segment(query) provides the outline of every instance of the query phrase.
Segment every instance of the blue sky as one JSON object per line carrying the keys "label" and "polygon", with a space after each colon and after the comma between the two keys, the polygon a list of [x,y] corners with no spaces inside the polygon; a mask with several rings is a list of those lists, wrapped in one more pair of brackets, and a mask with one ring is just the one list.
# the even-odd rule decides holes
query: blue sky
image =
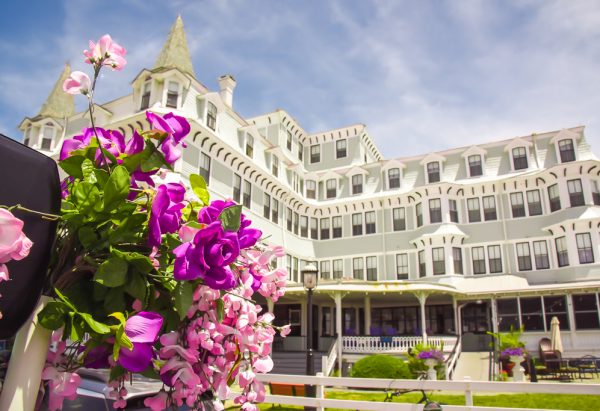
{"label": "blue sky", "polygon": [[88,41],[108,32],[128,49],[128,65],[123,72],[106,72],[99,85],[98,102],[107,101],[130,91],[130,82],[141,68],[152,66],[178,13],[183,17],[197,78],[211,89],[217,89],[216,78],[223,73],[233,74],[239,82],[234,95],[234,108],[246,117],[284,108],[310,133],[364,122],[385,158],[404,156],[587,124],[586,137],[600,154],[600,2],[571,0],[517,1],[376,1],[372,0],[340,1],[255,1],[251,0],[99,1],[13,1],[4,5],[0,20],[0,132],[21,139],[16,127],[23,117],[36,115],[66,61],[70,61],[74,69],[90,70],[82,61],[81,53]]}

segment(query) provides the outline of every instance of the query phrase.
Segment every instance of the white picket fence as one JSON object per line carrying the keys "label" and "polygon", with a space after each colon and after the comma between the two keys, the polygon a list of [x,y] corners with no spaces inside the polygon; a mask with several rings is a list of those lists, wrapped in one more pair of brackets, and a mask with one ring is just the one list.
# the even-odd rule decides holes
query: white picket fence
{"label": "white picket fence", "polygon": [[415,390],[434,391],[438,390],[460,392],[464,393],[466,406],[442,405],[443,411],[527,411],[532,409],[473,406],[473,392],[521,393],[572,394],[585,395],[600,395],[600,384],[579,384],[493,382],[467,381],[392,380],[388,379],[375,379],[324,377],[321,373],[316,376],[307,376],[272,374],[258,375],[258,379],[264,383],[299,384],[308,384],[316,386],[316,398],[279,395],[267,395],[264,402],[268,403],[314,407],[321,411],[326,407],[343,409],[362,410],[423,411],[423,405],[419,404],[363,401],[332,399],[325,399],[324,394],[326,387],[346,388],[351,387],[351,389],[362,388],[389,390]]}

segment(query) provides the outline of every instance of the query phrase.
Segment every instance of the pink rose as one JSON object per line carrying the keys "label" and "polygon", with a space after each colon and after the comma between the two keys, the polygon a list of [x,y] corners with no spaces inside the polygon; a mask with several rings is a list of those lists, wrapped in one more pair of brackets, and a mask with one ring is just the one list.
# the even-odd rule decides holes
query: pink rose
{"label": "pink rose", "polygon": [[3,264],[13,260],[21,260],[27,256],[33,243],[25,235],[22,231],[24,225],[23,221],[15,217],[12,213],[5,209],[0,208],[0,281],[8,279],[8,268]]}
{"label": "pink rose", "polygon": [[77,94],[83,94],[85,95],[89,93],[91,86],[91,81],[88,75],[83,72],[79,71],[75,71],[70,74],[70,77],[65,80],[63,84],[63,89],[66,93],[74,95]]}

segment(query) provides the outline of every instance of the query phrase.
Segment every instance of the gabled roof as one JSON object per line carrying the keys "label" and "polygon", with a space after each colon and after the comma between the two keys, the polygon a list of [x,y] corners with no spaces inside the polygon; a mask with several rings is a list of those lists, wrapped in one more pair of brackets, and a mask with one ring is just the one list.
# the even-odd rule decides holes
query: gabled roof
{"label": "gabled roof", "polygon": [[434,161],[445,162],[447,158],[437,153],[429,153],[420,161],[419,165],[424,165],[430,162],[436,162]]}
{"label": "gabled roof", "polygon": [[505,146],[504,150],[505,152],[511,150],[516,147],[520,147],[524,146],[528,147],[532,146],[532,143],[523,139],[519,137],[513,139]]}
{"label": "gabled roof", "polygon": [[161,68],[176,68],[183,72],[195,77],[195,74],[191,60],[181,16],[178,16],[172,27],[170,32],[161,52],[158,57],[154,66],[153,70]]}
{"label": "gabled roof", "polygon": [[485,156],[487,153],[487,151],[481,147],[477,146],[471,146],[460,155],[464,158],[466,158],[472,155],[480,155]]}
{"label": "gabled roof", "polygon": [[64,118],[75,114],[74,96],[63,91],[63,83],[69,76],[71,72],[70,66],[67,62],[61,74],[41,108],[37,116],[44,117]]}
{"label": "gabled roof", "polygon": [[582,137],[581,136],[581,135],[577,133],[570,130],[564,129],[563,129],[555,135],[550,141],[552,144],[556,143],[556,142],[566,138],[570,138],[576,140]]}

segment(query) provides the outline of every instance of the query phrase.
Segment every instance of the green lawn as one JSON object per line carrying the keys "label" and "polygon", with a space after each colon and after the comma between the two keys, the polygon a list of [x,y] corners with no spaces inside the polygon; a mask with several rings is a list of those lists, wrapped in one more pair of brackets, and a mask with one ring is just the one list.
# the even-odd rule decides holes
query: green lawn
{"label": "green lawn", "polygon": [[[498,395],[474,395],[474,406],[490,406],[539,409],[558,409],[584,411],[600,411],[600,396],[586,395],[544,394],[500,394]],[[327,391],[327,398],[355,400],[383,401],[385,394],[381,392],[377,393],[350,391]],[[455,405],[465,405],[464,395],[437,394],[432,393],[429,398],[442,404]],[[418,393],[410,393],[394,398],[394,402],[418,403],[422,395]],[[261,410],[281,411],[302,409],[302,407],[284,406],[273,406],[269,404],[261,404]]]}

